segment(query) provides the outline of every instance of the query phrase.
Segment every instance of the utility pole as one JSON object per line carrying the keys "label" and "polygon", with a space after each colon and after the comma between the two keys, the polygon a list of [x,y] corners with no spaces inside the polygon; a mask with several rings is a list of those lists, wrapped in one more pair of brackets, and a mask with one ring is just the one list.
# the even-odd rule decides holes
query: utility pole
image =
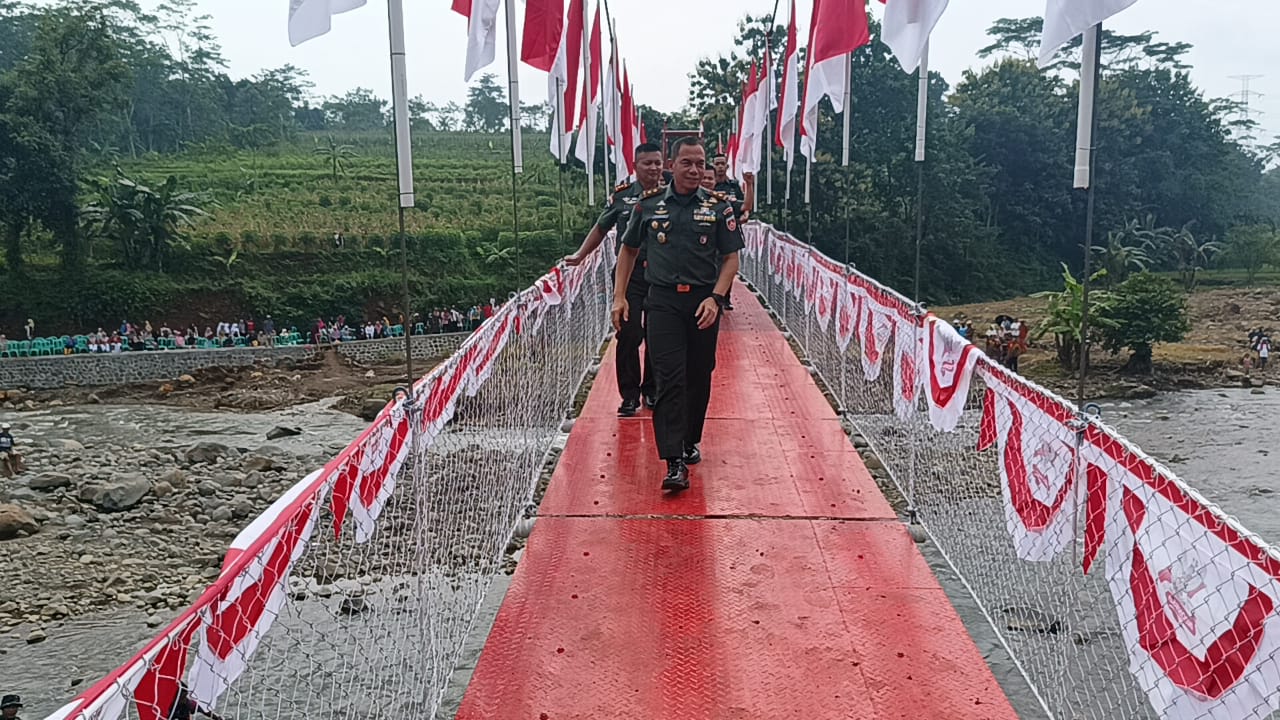
{"label": "utility pole", "polygon": [[[1262,97],[1263,93],[1251,90],[1250,82],[1265,76],[1260,74],[1229,75],[1229,79],[1238,80],[1241,84],[1241,90],[1236,93],[1232,93],[1230,97],[1239,99],[1237,111],[1239,120],[1245,123],[1252,123],[1254,114],[1261,115],[1263,111],[1251,108],[1251,99],[1255,97]],[[1247,127],[1240,139],[1247,145],[1252,145],[1257,141],[1252,132],[1253,127]]]}

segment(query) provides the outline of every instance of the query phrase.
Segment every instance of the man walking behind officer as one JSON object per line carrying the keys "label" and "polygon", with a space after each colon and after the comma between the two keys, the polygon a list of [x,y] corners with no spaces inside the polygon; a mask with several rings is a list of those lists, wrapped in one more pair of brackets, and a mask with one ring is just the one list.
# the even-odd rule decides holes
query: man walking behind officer
{"label": "man walking behind officer", "polygon": [[653,421],[658,453],[668,464],[661,488],[677,492],[689,488],[688,465],[701,462],[700,447],[715,365],[720,314],[739,266],[738,252],[744,244],[733,208],[725,196],[700,188],[706,155],[700,138],[690,137],[678,140],[671,148],[673,181],[669,186],[644,192],[623,235],[616,276],[612,324],[618,328],[640,309],[630,302],[627,287],[642,247],[647,255],[646,278],[650,287],[643,307],[647,317],[647,342],[657,382],[657,400]]}
{"label": "man walking behind officer", "polygon": [[[639,409],[642,396],[650,408],[654,407],[656,397],[651,352],[646,348],[642,366],[640,348],[645,336],[641,310],[649,287],[645,277],[645,250],[642,248],[632,271],[627,292],[628,301],[638,310],[617,330],[616,359],[618,387],[622,402],[617,414],[624,417],[634,416]],[[656,144],[644,143],[635,149],[636,182],[622,184],[616,187],[605,209],[577,252],[564,258],[566,265],[576,266],[585,260],[601,243],[609,231],[617,226],[619,242],[636,205],[644,193],[660,187],[663,169],[661,150]]]}

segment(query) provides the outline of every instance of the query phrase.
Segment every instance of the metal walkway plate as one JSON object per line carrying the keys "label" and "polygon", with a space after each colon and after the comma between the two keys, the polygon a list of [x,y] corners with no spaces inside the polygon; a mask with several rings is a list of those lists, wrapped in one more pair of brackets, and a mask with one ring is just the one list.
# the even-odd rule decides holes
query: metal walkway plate
{"label": "metal walkway plate", "polygon": [[461,720],[801,719],[1004,720],[1015,714],[914,543],[881,495],[828,404],[755,299],[739,285],[737,310],[726,319],[702,463],[691,468],[692,490],[670,499],[658,490],[663,468],[655,454],[648,412],[627,420],[615,417],[618,400],[610,356],[602,368],[549,486],[538,520],[457,716]]}

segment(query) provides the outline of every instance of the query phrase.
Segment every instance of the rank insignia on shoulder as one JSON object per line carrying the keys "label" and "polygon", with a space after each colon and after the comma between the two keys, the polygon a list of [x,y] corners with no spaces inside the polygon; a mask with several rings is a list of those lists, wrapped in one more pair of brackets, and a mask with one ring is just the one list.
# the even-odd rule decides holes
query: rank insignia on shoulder
{"label": "rank insignia on shoulder", "polygon": [[665,186],[660,186],[648,191],[642,194],[642,199],[646,199],[657,195],[665,191]]}
{"label": "rank insignia on shoulder", "polygon": [[724,202],[728,202],[729,200],[728,196],[723,193],[719,191],[711,191],[710,194],[718,200]]}
{"label": "rank insignia on shoulder", "polygon": [[623,182],[615,187],[614,193],[621,192],[626,189],[630,187],[631,183],[627,182]]}

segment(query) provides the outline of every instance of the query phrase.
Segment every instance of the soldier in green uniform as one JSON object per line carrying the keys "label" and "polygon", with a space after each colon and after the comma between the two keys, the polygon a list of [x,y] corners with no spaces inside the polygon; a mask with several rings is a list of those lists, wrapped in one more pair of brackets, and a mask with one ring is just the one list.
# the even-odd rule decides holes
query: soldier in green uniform
{"label": "soldier in green uniform", "polygon": [[737,181],[728,176],[728,158],[723,154],[718,153],[713,160],[713,164],[715,172],[715,182],[714,189],[728,196],[735,207],[735,211],[741,213],[746,196],[742,187]]}
{"label": "soldier in green uniform", "polygon": [[[578,265],[596,249],[610,230],[617,226],[619,240],[635,206],[644,192],[660,187],[663,165],[660,148],[656,144],[644,143],[635,148],[636,181],[617,185],[605,209],[577,252],[564,258],[565,263],[571,266]],[[626,417],[634,416],[639,409],[642,397],[650,408],[654,407],[656,393],[650,352],[645,351],[642,366],[640,349],[645,335],[641,312],[637,312],[617,331],[616,359],[618,387],[622,402],[617,414]],[[644,276],[645,255],[642,250],[630,279],[628,295],[633,306],[640,310],[648,290],[648,284]]]}
{"label": "soldier in green uniform", "polygon": [[720,314],[739,265],[738,251],[744,246],[735,211],[725,196],[699,188],[706,159],[701,139],[688,136],[672,146],[673,184],[644,193],[624,233],[616,274],[613,323],[619,329],[638,308],[629,301],[628,285],[640,251],[647,251],[646,278],[650,285],[644,307],[647,318],[647,341],[657,381],[657,402],[653,419],[657,450],[668,466],[661,486],[665,490],[679,491],[689,488],[688,465],[701,462],[700,448],[715,364]]}

